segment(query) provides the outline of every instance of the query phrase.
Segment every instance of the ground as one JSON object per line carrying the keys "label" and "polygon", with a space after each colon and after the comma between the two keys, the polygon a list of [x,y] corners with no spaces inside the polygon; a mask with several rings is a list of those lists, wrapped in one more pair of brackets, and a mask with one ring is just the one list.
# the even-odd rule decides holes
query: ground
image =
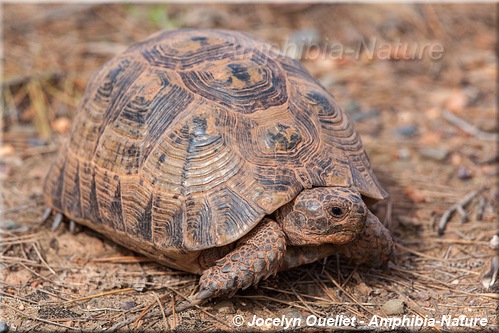
{"label": "ground", "polygon": [[[351,328],[354,316],[358,329],[397,329],[397,319],[409,318],[403,327],[423,331],[468,331],[467,324],[476,332],[497,330],[497,273],[499,262],[492,247],[497,245],[497,187],[496,56],[494,50],[497,26],[496,5],[453,4],[383,5],[296,4],[288,5],[172,5],[93,4],[33,5],[3,4],[2,143],[0,147],[0,175],[2,189],[0,260],[1,274],[0,331],[98,331],[123,325],[121,330],[234,331],[283,329],[279,322],[248,326],[254,317],[294,319],[292,327],[307,331]],[[52,233],[50,226],[37,224],[45,208],[42,192],[43,179],[62,139],[67,132],[91,73],[108,59],[157,30],[183,27],[224,28],[246,31],[273,44],[302,61],[354,119],[375,171],[392,198],[374,206],[374,211],[392,231],[397,244],[395,259],[383,270],[357,266],[337,257],[281,273],[229,299],[217,299],[172,316],[164,315],[196,290],[199,277],[163,267],[107,240],[87,229],[72,235],[65,225]],[[460,201],[468,218],[464,221],[457,210],[439,236],[439,221]],[[330,322],[312,321],[331,317]]]}

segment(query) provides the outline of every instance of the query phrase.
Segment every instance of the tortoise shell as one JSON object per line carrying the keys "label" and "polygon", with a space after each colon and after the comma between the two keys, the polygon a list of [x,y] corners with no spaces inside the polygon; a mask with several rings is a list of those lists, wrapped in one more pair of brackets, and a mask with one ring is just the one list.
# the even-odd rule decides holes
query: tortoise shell
{"label": "tortoise shell", "polygon": [[[177,30],[160,32],[133,46],[104,65],[90,80],[74,121],[70,136],[61,149],[47,177],[44,189],[48,204],[71,219],[104,233],[114,240],[140,252],[156,256],[164,254],[163,262],[171,261],[172,253],[187,253],[229,244],[245,235],[267,215],[289,202],[305,188],[333,186],[354,187],[364,196],[378,200],[387,196],[374,175],[358,134],[352,122],[330,94],[296,61],[284,56],[266,44],[243,33],[220,30]],[[189,263],[178,263],[170,266],[185,268]]]}

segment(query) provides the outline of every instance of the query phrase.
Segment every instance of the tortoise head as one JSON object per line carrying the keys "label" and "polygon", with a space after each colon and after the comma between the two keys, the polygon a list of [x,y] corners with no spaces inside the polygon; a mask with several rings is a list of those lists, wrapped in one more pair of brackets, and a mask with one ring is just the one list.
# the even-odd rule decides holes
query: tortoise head
{"label": "tortoise head", "polygon": [[364,229],[367,217],[377,219],[374,215],[370,213],[359,192],[353,188],[333,187],[318,187],[303,190],[294,200],[281,208],[276,213],[276,218],[285,232],[290,245],[301,245],[340,244],[346,243],[353,240]]}

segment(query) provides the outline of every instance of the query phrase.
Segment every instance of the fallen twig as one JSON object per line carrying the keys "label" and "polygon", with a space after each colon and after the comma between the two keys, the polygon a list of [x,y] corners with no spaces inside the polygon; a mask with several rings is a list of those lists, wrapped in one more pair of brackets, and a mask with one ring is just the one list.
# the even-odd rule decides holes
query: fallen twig
{"label": "fallen twig", "polygon": [[439,223],[438,230],[438,235],[441,236],[444,234],[446,226],[449,221],[456,211],[460,213],[462,223],[467,222],[468,216],[464,210],[464,207],[470,203],[472,199],[476,197],[479,193],[483,191],[483,189],[479,190],[475,190],[469,193],[465,196],[459,201],[450,207],[442,216]]}
{"label": "fallen twig", "polygon": [[[157,302],[155,302],[150,306],[148,307],[137,316],[132,317],[118,323],[106,330],[106,332],[114,332],[123,327],[138,321],[138,320],[151,318],[159,315],[159,311],[148,313],[150,314],[144,314]],[[202,302],[195,302],[183,301],[177,306],[176,306],[174,311],[178,313],[189,309],[197,306]],[[164,312],[164,316],[169,316],[173,314],[173,308]]]}
{"label": "fallen twig", "polygon": [[34,242],[32,246],[40,260],[43,265],[56,277],[62,282],[59,276],[48,264],[41,254],[36,245]]}
{"label": "fallen twig", "polygon": [[72,303],[86,300],[93,299],[99,297],[111,295],[116,294],[120,294],[125,293],[132,292],[136,291],[132,288],[125,288],[123,289],[113,290],[101,293],[81,297],[67,301],[66,303]]}
{"label": "fallen twig", "polygon": [[474,136],[481,140],[488,141],[499,141],[499,133],[490,133],[482,131],[450,112],[444,109],[443,108],[442,114],[445,119],[465,132]]}
{"label": "fallen twig", "polygon": [[364,306],[351,294],[344,289],[327,271],[324,271],[325,274],[336,287],[337,288],[345,295],[349,298],[356,304],[364,310],[373,316],[375,315],[371,310]]}

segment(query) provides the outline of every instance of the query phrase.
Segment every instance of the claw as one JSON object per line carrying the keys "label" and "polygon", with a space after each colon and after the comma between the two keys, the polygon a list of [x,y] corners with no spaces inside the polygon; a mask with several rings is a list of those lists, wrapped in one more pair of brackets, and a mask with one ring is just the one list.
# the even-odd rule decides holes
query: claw
{"label": "claw", "polygon": [[52,211],[53,210],[49,207],[47,208],[46,208],[42,215],[41,219],[39,223],[42,224],[46,222],[50,215]]}
{"label": "claw", "polygon": [[63,219],[63,215],[60,213],[58,213],[55,217],[51,227],[51,231],[55,231],[61,224]]}
{"label": "claw", "polygon": [[77,225],[75,221],[71,220],[69,222],[69,231],[73,234],[75,234],[80,230],[78,225]]}
{"label": "claw", "polygon": [[210,298],[213,297],[214,293],[214,292],[207,289],[204,289],[200,291],[193,297],[197,300],[205,300]]}

